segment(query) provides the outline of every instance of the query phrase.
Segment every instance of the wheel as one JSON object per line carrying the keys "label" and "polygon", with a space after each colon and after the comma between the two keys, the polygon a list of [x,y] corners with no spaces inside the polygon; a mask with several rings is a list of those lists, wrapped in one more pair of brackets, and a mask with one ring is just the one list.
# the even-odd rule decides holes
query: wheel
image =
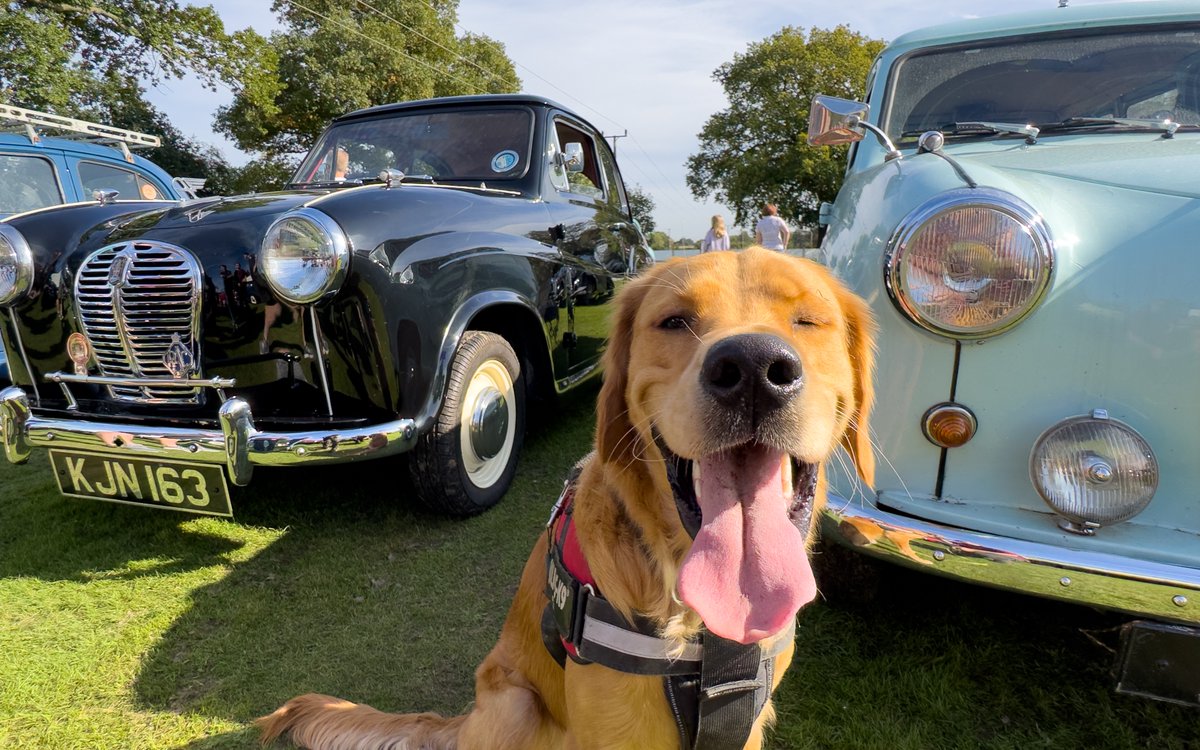
{"label": "wheel", "polygon": [[469,516],[483,512],[499,502],[512,481],[524,435],[526,411],[526,391],[518,358],[510,345],[499,335],[489,332],[469,331],[464,334],[451,364],[445,397],[434,427],[419,439],[410,456],[409,467],[419,499],[434,511],[457,516]]}

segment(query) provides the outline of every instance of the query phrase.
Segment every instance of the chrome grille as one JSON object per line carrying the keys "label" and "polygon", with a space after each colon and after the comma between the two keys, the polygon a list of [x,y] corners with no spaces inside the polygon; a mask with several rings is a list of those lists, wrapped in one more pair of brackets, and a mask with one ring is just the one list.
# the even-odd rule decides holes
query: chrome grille
{"label": "chrome grille", "polygon": [[[179,247],[155,242],[139,241],[109,245],[90,255],[80,267],[75,284],[75,293],[82,331],[91,345],[95,360],[103,376],[131,378],[173,378],[163,358],[176,335],[199,364],[198,324],[201,277],[199,265],[190,253]],[[107,386],[112,397],[117,400],[161,404],[196,404],[202,397],[202,390],[123,386]]]}

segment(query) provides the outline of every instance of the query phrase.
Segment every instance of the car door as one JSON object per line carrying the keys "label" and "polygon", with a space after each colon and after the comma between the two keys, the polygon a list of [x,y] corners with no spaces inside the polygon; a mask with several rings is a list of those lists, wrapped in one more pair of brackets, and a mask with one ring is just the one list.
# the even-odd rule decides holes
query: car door
{"label": "car door", "polygon": [[629,233],[633,229],[623,188],[616,177],[611,153],[603,139],[586,124],[562,112],[550,114],[549,151],[546,198],[554,224],[553,230],[563,263],[555,284],[560,304],[560,337],[556,344],[556,364],[565,364],[567,373],[572,376],[597,365],[605,346],[610,302],[619,283],[629,272]]}

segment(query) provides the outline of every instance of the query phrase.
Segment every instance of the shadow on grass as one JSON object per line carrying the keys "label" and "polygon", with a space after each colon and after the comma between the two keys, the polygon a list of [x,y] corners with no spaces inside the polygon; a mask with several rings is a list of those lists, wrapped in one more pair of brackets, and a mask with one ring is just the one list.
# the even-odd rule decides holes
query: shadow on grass
{"label": "shadow on grass", "polygon": [[[590,388],[561,402],[555,421],[529,435],[514,485],[500,506],[472,520],[447,520],[415,509],[399,470],[370,462],[292,480],[296,472],[256,475],[255,494],[234,508],[241,522],[287,528],[285,533],[252,558],[236,565],[225,579],[192,592],[192,604],[144,658],[134,691],[143,707],[246,722],[299,693],[317,691],[368,703],[385,710],[432,710],[458,714],[473,700],[473,670],[496,640],[523,565],[572,464],[590,448],[595,391]],[[188,746],[198,748],[248,746],[247,734],[235,733]]]}

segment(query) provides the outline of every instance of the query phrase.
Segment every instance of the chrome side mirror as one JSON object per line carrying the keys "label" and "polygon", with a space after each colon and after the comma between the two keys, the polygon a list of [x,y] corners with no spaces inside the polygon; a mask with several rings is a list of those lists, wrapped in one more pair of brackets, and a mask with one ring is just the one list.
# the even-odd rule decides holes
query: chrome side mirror
{"label": "chrome side mirror", "polygon": [[887,151],[886,160],[900,158],[901,155],[884,131],[867,121],[870,106],[861,102],[822,95],[814,97],[810,108],[809,127],[807,139],[810,145],[819,146],[838,146],[857,142],[863,139],[866,131],[872,132]]}
{"label": "chrome side mirror", "polygon": [[564,144],[563,151],[558,157],[560,166],[564,166],[569,173],[579,173],[583,171],[584,167],[584,154],[583,145],[577,141]]}
{"label": "chrome side mirror", "polygon": [[834,146],[852,143],[862,140],[866,135],[860,128],[861,123],[869,114],[869,105],[860,102],[823,95],[817,95],[813,100],[810,110],[808,133],[808,141],[811,146]]}

